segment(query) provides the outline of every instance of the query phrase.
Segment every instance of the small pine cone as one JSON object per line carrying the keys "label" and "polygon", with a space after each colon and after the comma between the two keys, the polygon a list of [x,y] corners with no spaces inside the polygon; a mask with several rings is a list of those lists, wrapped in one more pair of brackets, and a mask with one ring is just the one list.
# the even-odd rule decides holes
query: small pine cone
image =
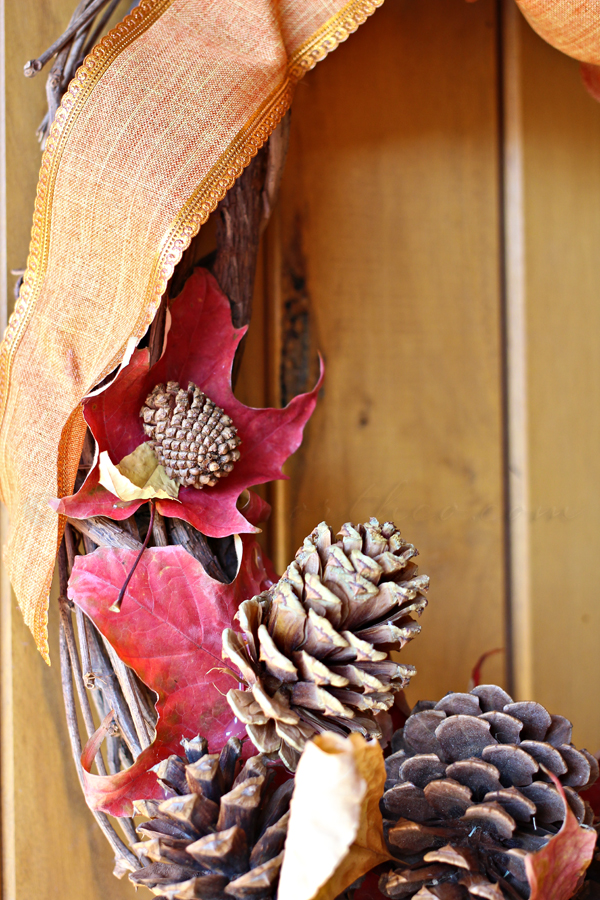
{"label": "small pine cone", "polygon": [[365,525],[344,524],[335,543],[330,526],[321,522],[297,553],[296,558],[276,585],[254,598],[243,602],[236,616],[242,628],[241,636],[228,628],[223,634],[223,656],[230,659],[240,671],[249,690],[229,690],[228,701],[258,749],[267,754],[279,754],[285,765],[293,771],[306,742],[317,733],[329,730],[345,735],[354,730],[369,738],[382,736],[375,715],[388,710],[394,702],[394,693],[407,684],[415,668],[391,660],[389,651],[398,650],[419,633],[420,627],[409,614],[420,614],[427,604],[424,594],[430,581],[426,575],[420,576],[411,560],[418,554],[414,546],[403,540],[394,525],[372,519]]}
{"label": "small pine cone", "polygon": [[149,394],[140,412],[144,422],[143,428],[159,461],[164,467],[168,476],[182,486],[192,486],[199,489],[217,484],[219,479],[229,475],[240,456],[238,448],[241,442],[231,419],[191,381],[185,391],[177,382],[169,381],[166,385],[158,384]]}
{"label": "small pine cone", "polygon": [[547,772],[552,772],[562,781],[569,805],[579,822],[588,825],[593,821],[593,812],[577,793],[598,779],[598,762],[585,750],[576,750],[570,742],[572,726],[566,718],[551,715],[536,702],[514,702],[500,687],[482,684],[468,693],[448,693],[440,702],[418,702],[405,724],[392,738],[392,755],[386,760],[387,782],[381,806],[388,849],[401,864],[380,877],[380,890],[389,898],[460,900],[477,897],[495,900],[530,896],[524,862],[526,854],[539,850],[560,829],[565,813],[563,801]]}
{"label": "small pine cone", "polygon": [[236,777],[242,742],[232,737],[219,754],[208,754],[206,741],[200,737],[184,743],[186,758],[171,756],[160,764],[157,770],[159,781],[173,795],[163,801],[136,801],[136,812],[151,818],[136,829],[145,838],[133,848],[152,862],[129,875],[135,885],[144,885],[163,900],[232,900],[267,900],[276,894],[289,818],[289,805],[294,782],[290,779],[273,790],[270,784],[274,768],[267,768],[264,757],[255,756],[247,760]]}

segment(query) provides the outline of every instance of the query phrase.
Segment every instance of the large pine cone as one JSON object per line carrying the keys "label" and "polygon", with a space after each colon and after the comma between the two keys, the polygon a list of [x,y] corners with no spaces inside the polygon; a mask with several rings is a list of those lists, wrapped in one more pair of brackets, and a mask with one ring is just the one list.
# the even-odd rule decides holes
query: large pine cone
{"label": "large pine cone", "polygon": [[270,784],[273,768],[267,769],[264,757],[255,756],[247,760],[236,778],[235,774],[241,751],[241,741],[231,738],[220,754],[208,754],[206,740],[198,738],[185,743],[186,760],[173,755],[158,766],[157,777],[173,796],[161,802],[137,800],[136,811],[151,818],[136,829],[145,839],[135,846],[152,863],[129,875],[135,885],[145,885],[163,900],[232,900],[267,900],[275,895],[281,866],[289,816],[288,808],[293,788],[293,780],[286,781],[273,791]]}
{"label": "large pine cone", "polygon": [[403,864],[381,876],[379,889],[390,898],[420,897],[459,900],[476,897],[498,900],[530,896],[523,861],[527,854],[538,850],[559,830],[565,815],[563,800],[545,770],[552,772],[562,781],[569,805],[581,824],[592,824],[593,812],[577,793],[598,778],[598,761],[585,750],[576,750],[571,743],[571,722],[560,716],[552,716],[538,702],[514,702],[499,686],[487,685],[474,688],[470,693],[448,693],[440,702],[420,702],[392,741],[393,754],[386,760],[387,780],[382,805],[386,838],[390,852]]}
{"label": "large pine cone", "polygon": [[424,594],[430,584],[427,575],[419,576],[411,560],[418,554],[414,546],[403,540],[394,525],[372,519],[364,525],[344,524],[335,543],[330,527],[322,522],[305,541],[279,582],[263,594],[242,603],[236,616],[242,628],[242,636],[228,629],[223,634],[223,656],[230,659],[240,671],[249,690],[229,690],[228,701],[258,749],[267,754],[279,754],[284,763],[293,770],[306,743],[314,734],[329,730],[345,736],[355,730],[367,737],[382,737],[375,715],[390,708],[394,701],[394,693],[407,684],[415,668],[391,660],[389,651],[398,650],[421,630],[410,614],[420,614],[427,603]]}
{"label": "large pine cone", "polygon": [[241,441],[230,418],[191,381],[185,390],[176,382],[156,385],[148,396],[140,412],[144,422],[144,431],[150,438],[150,443],[158,460],[165,468],[167,475],[182,486],[192,486],[199,489],[217,484],[218,480],[229,475],[241,454],[237,448]]}

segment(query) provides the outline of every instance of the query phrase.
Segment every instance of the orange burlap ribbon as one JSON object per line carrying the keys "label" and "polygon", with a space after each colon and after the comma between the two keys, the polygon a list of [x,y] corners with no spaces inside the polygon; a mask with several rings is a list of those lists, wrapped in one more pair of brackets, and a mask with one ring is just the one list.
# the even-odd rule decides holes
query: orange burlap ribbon
{"label": "orange burlap ribbon", "polygon": [[544,40],[564,53],[580,61],[583,82],[589,93],[600,103],[600,0],[517,0],[518,5],[531,26]]}
{"label": "orange burlap ribbon", "polygon": [[584,63],[600,65],[600,0],[517,0],[518,5],[532,27],[543,39],[564,53]]}
{"label": "orange burlap ribbon", "polygon": [[42,161],[26,276],[0,351],[0,487],[12,524],[5,560],[21,610],[43,656],[48,661],[47,622],[48,595],[61,524],[47,501],[72,492],[84,433],[80,402],[93,386],[122,360],[128,346],[140,339],[150,323],[172,271],[189,242],[289,107],[296,81],[371,15],[382,0],[144,0],[139,6],[93,50],[74,79],[56,117]]}

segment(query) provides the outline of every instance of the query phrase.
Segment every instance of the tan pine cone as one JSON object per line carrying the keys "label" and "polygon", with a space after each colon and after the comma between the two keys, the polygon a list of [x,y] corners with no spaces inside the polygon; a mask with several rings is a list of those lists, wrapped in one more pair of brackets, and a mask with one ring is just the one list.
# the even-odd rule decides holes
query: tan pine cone
{"label": "tan pine cone", "polygon": [[414,546],[403,540],[394,525],[372,519],[364,525],[344,524],[335,543],[330,527],[322,522],[308,537],[279,582],[263,594],[242,603],[236,616],[243,634],[226,629],[223,634],[223,657],[232,660],[249,689],[228,691],[228,702],[258,749],[267,754],[278,754],[289,769],[294,770],[305,743],[317,733],[329,730],[345,736],[354,730],[368,737],[382,737],[376,714],[389,710],[396,691],[406,686],[415,669],[390,659],[390,651],[400,649],[421,630],[410,614],[420,614],[427,604],[424,594],[430,584],[427,575],[419,576],[412,560],[418,554]]}
{"label": "tan pine cone", "polygon": [[421,900],[467,900],[472,897],[500,900],[530,896],[524,864],[526,854],[539,850],[559,830],[565,814],[562,798],[544,769],[553,772],[563,784],[570,807],[581,824],[592,824],[593,812],[578,794],[598,778],[598,761],[585,750],[576,750],[571,743],[571,723],[562,716],[552,716],[536,702],[514,702],[500,687],[484,684],[467,693],[450,693],[438,702],[419,702],[392,741],[393,754],[386,760],[387,782],[381,805],[388,848],[400,864],[380,877],[380,890],[389,898],[417,897]]}
{"label": "tan pine cone", "polygon": [[241,442],[231,419],[191,381],[185,390],[176,382],[170,380],[166,385],[158,384],[149,394],[140,412],[144,422],[143,428],[159,461],[165,468],[167,475],[182,486],[191,486],[199,488],[216,485],[219,479],[227,476],[240,456],[238,448]]}
{"label": "tan pine cone", "polygon": [[160,764],[157,771],[158,779],[173,795],[162,802],[136,801],[136,813],[151,817],[136,829],[145,839],[133,847],[152,862],[129,875],[135,885],[144,885],[163,900],[215,900],[227,896],[241,900],[267,900],[276,894],[286,837],[293,780],[286,781],[275,790],[271,786],[272,769],[267,768],[264,757],[254,756],[247,760],[236,777],[242,742],[231,738],[220,754],[208,754],[206,740],[197,738],[185,743],[186,759],[172,756]]}

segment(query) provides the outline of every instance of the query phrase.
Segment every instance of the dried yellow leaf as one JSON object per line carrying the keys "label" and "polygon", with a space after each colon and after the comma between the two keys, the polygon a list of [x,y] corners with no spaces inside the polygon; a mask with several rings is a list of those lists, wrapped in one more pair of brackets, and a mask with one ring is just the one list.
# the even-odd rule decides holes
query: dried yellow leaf
{"label": "dried yellow leaf", "polygon": [[165,469],[158,461],[150,445],[145,441],[116,465],[110,459],[106,450],[100,454],[99,465],[99,482],[108,490],[124,501],[156,499],[178,499],[179,485],[167,476]]}
{"label": "dried yellow leaf", "polygon": [[307,745],[298,765],[287,840],[278,893],[279,900],[333,900],[359,877],[390,857],[384,842],[382,818],[379,807],[386,777],[381,746],[376,742],[368,742],[356,733],[347,738],[328,732],[318,736]]}

